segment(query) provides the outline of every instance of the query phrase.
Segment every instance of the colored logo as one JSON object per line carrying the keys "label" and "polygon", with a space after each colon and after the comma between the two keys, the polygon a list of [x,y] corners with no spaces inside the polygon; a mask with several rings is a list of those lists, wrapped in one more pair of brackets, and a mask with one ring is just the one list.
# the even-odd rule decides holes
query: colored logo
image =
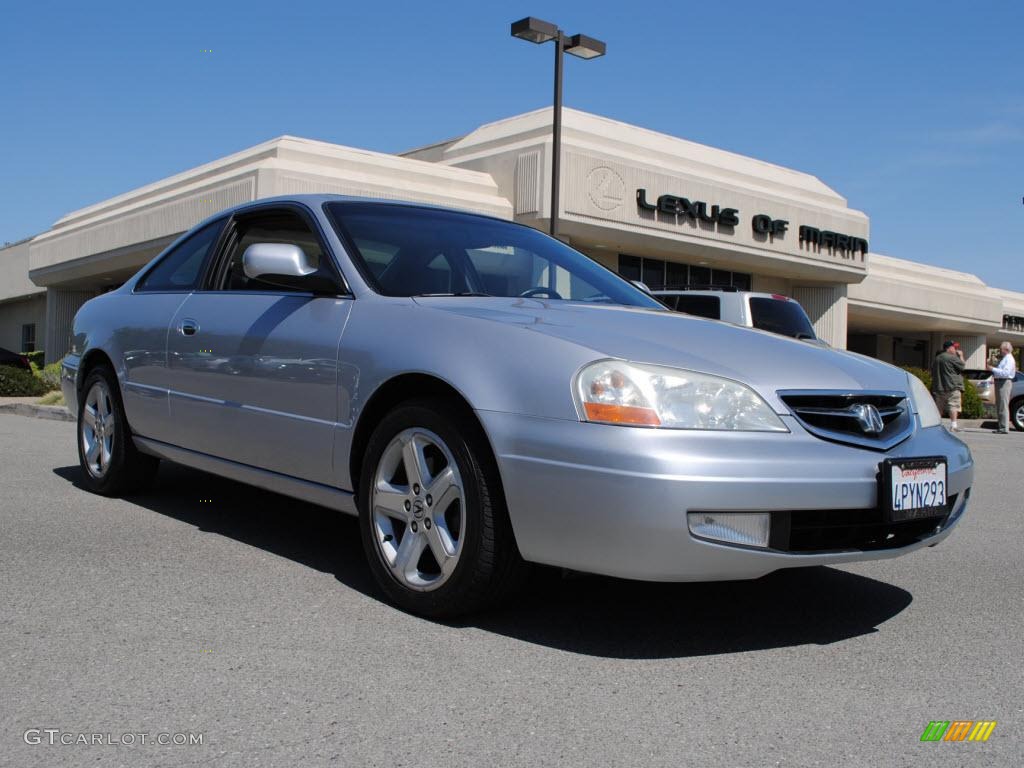
{"label": "colored logo", "polygon": [[988,740],[998,721],[930,721],[921,736],[919,741],[974,741],[983,742]]}

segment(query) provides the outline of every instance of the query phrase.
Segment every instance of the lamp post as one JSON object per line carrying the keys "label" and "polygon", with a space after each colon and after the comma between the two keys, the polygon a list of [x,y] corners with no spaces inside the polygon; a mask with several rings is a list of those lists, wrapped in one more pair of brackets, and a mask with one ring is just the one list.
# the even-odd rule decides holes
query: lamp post
{"label": "lamp post", "polygon": [[554,88],[552,140],[552,166],[550,234],[556,237],[558,224],[561,147],[562,86],[562,61],[564,51],[583,59],[597,58],[605,54],[606,46],[604,42],[579,34],[567,36],[554,24],[528,16],[510,25],[512,36],[537,44],[551,41],[555,42]]}

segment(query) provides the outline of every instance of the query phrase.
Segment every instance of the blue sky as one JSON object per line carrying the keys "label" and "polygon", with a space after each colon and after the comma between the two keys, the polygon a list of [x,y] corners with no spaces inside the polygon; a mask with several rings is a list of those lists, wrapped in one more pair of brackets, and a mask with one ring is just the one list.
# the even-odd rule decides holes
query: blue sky
{"label": "blue sky", "polygon": [[464,133],[479,124],[550,104],[551,46],[533,46],[508,36],[509,22],[531,14],[608,42],[608,56],[594,61],[567,60],[565,104],[815,174],[871,217],[873,251],[974,272],[993,285],[1024,290],[1020,266],[1024,224],[1024,1],[974,2],[929,1],[665,3],[381,2],[132,2],[5,4],[0,68],[0,243],[39,233],[67,212],[284,133],[392,152]]}

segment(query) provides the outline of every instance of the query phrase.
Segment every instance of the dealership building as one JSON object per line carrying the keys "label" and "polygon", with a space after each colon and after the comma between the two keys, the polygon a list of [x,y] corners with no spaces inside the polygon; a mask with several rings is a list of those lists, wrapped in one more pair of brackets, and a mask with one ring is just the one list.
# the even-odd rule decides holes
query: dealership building
{"label": "dealership building", "polygon": [[[1024,294],[989,287],[975,276],[871,252],[868,217],[812,175],[568,108],[563,114],[559,234],[578,250],[625,276],[658,288],[667,285],[725,285],[792,296],[804,306],[819,336],[831,344],[902,365],[924,365],[945,338],[961,341],[970,367],[983,367],[989,350],[1003,340],[1024,344]],[[314,192],[417,201],[480,212],[547,230],[550,220],[551,110],[546,108],[485,125],[461,137],[393,156],[286,135],[73,212],[35,237],[0,248],[0,347],[15,350],[45,349],[47,361],[66,353],[73,315],[88,298],[116,287],[184,231],[220,209],[260,198]]]}

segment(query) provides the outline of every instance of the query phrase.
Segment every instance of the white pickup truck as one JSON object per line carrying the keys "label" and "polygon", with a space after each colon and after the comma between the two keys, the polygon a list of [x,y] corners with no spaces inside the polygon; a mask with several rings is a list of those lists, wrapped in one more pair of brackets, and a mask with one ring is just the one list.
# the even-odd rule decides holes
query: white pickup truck
{"label": "white pickup truck", "polygon": [[689,314],[728,322],[740,326],[756,328],[774,333],[824,344],[817,337],[810,321],[800,304],[792,298],[779,294],[745,291],[729,287],[718,287],[705,289],[662,289],[650,291],[652,295],[671,309]]}

